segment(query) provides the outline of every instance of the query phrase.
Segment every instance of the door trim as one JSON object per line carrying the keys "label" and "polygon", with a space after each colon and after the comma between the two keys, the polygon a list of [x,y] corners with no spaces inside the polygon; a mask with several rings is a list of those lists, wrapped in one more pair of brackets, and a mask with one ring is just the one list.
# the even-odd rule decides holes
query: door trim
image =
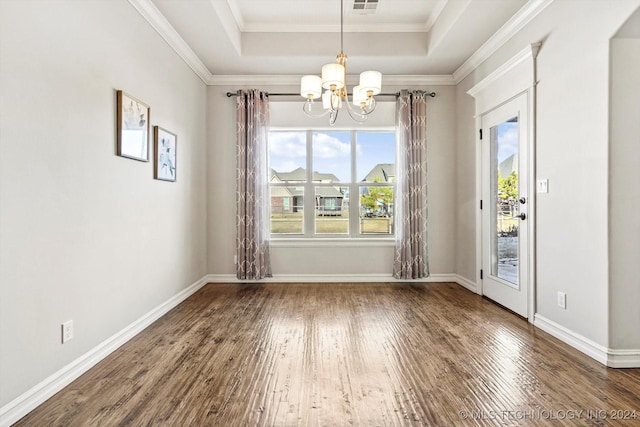
{"label": "door trim", "polygon": [[475,162],[475,191],[476,261],[476,293],[483,295],[483,282],[480,272],[482,268],[482,212],[480,208],[480,201],[482,197],[482,147],[479,131],[482,127],[482,116],[527,91],[529,100],[528,111],[528,119],[530,124],[528,134],[529,141],[528,176],[529,181],[528,238],[528,288],[527,317],[529,322],[533,324],[536,312],[536,225],[536,162],[536,110],[536,60],[541,44],[537,43],[527,46],[466,92],[475,98],[476,107],[475,126],[476,155]]}

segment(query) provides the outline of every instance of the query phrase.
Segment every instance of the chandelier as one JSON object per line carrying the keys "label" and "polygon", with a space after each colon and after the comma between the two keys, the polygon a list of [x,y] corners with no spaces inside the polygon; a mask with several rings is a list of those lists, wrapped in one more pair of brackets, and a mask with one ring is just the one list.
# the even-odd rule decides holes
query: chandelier
{"label": "chandelier", "polygon": [[[382,74],[377,71],[365,71],[360,74],[359,84],[352,89],[352,98],[353,108],[349,101],[346,83],[346,68],[347,56],[344,52],[343,45],[344,34],[343,27],[343,0],[340,0],[340,8],[341,20],[340,22],[341,50],[337,57],[336,63],[325,64],[322,68],[322,77],[314,75],[309,75],[301,77],[301,86],[300,95],[307,100],[303,106],[304,113],[311,117],[321,117],[329,115],[329,122],[332,127],[335,123],[339,112],[346,104],[346,109],[349,115],[354,121],[361,123],[367,120],[368,115],[375,111],[376,103],[374,96],[381,92],[381,86]],[[314,100],[322,97],[322,104],[323,110],[314,113]]]}

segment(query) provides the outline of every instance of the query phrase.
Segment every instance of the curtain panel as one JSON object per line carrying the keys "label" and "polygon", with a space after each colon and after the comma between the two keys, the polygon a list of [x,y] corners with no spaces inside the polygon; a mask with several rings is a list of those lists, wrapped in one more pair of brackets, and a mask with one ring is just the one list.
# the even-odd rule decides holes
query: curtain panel
{"label": "curtain panel", "polygon": [[257,280],[271,276],[269,249],[269,196],[267,162],[267,145],[269,122],[269,105],[268,94],[255,89],[246,91],[239,90],[237,94],[237,192],[236,196],[237,206],[237,278],[243,280]]}
{"label": "curtain panel", "polygon": [[397,138],[397,166],[398,170],[396,204],[396,218],[397,222],[394,267],[394,277],[398,279],[417,279],[429,276],[427,237],[427,207],[426,108],[426,92],[403,90],[398,98],[396,106]]}

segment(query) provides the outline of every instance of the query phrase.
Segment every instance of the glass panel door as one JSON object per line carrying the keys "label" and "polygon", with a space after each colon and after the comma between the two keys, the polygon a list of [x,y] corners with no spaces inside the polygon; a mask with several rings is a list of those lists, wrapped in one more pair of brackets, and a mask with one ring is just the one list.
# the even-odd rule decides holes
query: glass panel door
{"label": "glass panel door", "polygon": [[519,128],[518,117],[514,117],[490,128],[491,176],[491,274],[516,286],[519,284],[519,200],[519,179],[518,175],[519,153]]}

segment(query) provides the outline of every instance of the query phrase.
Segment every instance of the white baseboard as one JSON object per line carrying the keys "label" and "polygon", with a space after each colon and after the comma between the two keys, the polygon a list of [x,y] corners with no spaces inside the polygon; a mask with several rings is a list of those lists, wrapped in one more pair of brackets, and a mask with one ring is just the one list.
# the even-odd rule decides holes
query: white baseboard
{"label": "white baseboard", "polygon": [[607,366],[614,368],[640,368],[640,349],[621,350],[609,349],[608,351]]}
{"label": "white baseboard", "polygon": [[607,360],[607,348],[563,326],[544,317],[539,314],[535,314],[534,319],[534,326],[535,326],[573,347],[588,355],[601,363],[606,364]]}
{"label": "white baseboard", "polygon": [[80,376],[162,316],[175,307],[209,282],[209,276],[205,276],[155,308],[120,331],[25,392],[0,408],[0,427],[9,426],[20,419]]}
{"label": "white baseboard", "polygon": [[474,282],[459,275],[455,275],[455,282],[464,287],[470,291],[474,293],[478,293],[478,288],[475,282]]}
{"label": "white baseboard", "polygon": [[[270,278],[266,278],[255,282],[266,283],[291,283],[295,282],[302,283],[329,283],[352,282],[370,282],[375,283],[398,282],[451,282],[456,283],[475,293],[477,288],[475,284],[467,279],[455,274],[433,274],[426,278],[413,280],[396,279],[391,274],[278,274]],[[211,283],[238,283],[247,281],[237,279],[236,275],[230,274],[211,274],[206,277]]]}
{"label": "white baseboard", "polygon": [[581,335],[538,314],[534,316],[534,325],[565,343],[573,347],[605,365],[614,368],[640,368],[640,349],[622,350],[616,350],[607,348]]}

